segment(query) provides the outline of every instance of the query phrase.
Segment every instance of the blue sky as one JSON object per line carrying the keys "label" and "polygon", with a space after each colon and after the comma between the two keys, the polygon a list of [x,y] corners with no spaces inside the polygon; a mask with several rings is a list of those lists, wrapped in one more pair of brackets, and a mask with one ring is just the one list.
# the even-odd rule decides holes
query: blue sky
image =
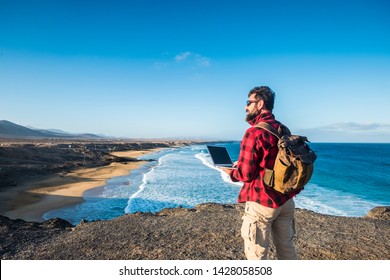
{"label": "blue sky", "polygon": [[158,138],[173,137],[225,139],[240,140],[246,128],[244,106],[249,90],[255,86],[268,85],[276,92],[275,115],[295,133],[306,135],[312,142],[390,142],[390,3],[384,0],[354,1],[298,1],[250,1],[169,1],[146,0],[130,1],[36,1],[0,0],[0,119],[38,128],[57,129],[75,133],[87,132],[127,138]]}

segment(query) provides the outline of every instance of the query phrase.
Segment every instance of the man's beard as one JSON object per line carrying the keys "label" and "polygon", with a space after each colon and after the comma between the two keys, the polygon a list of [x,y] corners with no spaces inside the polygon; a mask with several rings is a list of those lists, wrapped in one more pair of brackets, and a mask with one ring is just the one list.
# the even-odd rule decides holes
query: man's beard
{"label": "man's beard", "polygon": [[256,110],[254,113],[248,114],[246,115],[245,120],[247,122],[249,122],[256,118],[259,114],[259,111]]}

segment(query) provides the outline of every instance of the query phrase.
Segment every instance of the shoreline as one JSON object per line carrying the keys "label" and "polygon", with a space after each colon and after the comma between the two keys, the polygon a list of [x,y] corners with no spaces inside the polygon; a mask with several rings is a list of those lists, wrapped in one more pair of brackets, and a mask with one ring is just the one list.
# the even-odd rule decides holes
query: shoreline
{"label": "shoreline", "polygon": [[[83,144],[73,143],[66,143],[64,148],[63,143],[50,143],[49,149],[32,150],[33,143],[25,149],[26,143],[19,145],[12,151],[5,154],[0,149],[0,178],[0,215],[15,219],[21,219],[28,221],[45,222],[44,214],[52,210],[82,203],[84,199],[83,195],[87,190],[95,189],[99,194],[110,179],[127,175],[133,170],[142,166],[145,162],[136,159],[144,154],[153,153],[168,148],[175,148],[195,142],[184,142],[142,143],[138,142],[105,144],[99,147],[99,143],[92,143],[87,147]],[[22,171],[14,172],[15,167],[10,165],[7,171],[7,157],[12,159],[14,155],[24,155],[29,166],[24,165]],[[31,154],[36,155],[36,160],[40,165],[30,168]],[[15,178],[15,184],[4,184],[3,179],[13,182],[8,178]],[[90,152],[90,161],[85,159],[85,151]],[[33,176],[27,176],[29,170],[34,171]],[[74,154],[69,154],[69,150],[73,150]],[[45,169],[41,171],[43,161]],[[44,145],[36,143],[35,147]],[[46,155],[51,156],[48,161]],[[73,168],[68,167],[71,162]],[[364,213],[361,218],[369,213]]]}
{"label": "shoreline", "polygon": [[[141,155],[193,143],[162,142],[154,143],[129,142],[125,143],[73,143],[40,143],[12,145],[0,148],[0,256],[1,260],[29,260],[33,259],[56,260],[157,260],[161,259],[176,260],[241,260],[245,259],[240,231],[242,220],[243,205],[208,203],[196,205],[193,209],[183,208],[167,208],[157,213],[141,213],[127,214],[108,220],[85,221],[74,225],[61,218],[54,218],[43,221],[42,215],[48,210],[82,202],[84,192],[88,189],[97,194],[110,178],[127,175],[145,162],[135,159]],[[390,206],[373,208],[366,217],[347,217],[326,215],[303,209],[296,208],[296,247],[301,260],[388,260],[390,256]],[[4,211],[15,214],[18,210],[25,220],[39,220],[43,222],[34,222],[4,217]],[[276,259],[275,249],[271,243],[269,259]]]}
{"label": "shoreline", "polygon": [[[84,192],[88,190],[105,186],[107,181],[112,178],[130,174],[132,170],[136,169],[142,166],[147,161],[131,161],[127,162],[113,162],[105,166],[90,168],[81,168],[65,174],[56,174],[40,176],[35,180],[21,184],[17,187],[17,191],[10,191],[2,195],[4,199],[11,200],[13,205],[12,209],[1,209],[0,214],[8,217],[12,219],[21,219],[26,221],[45,222],[43,215],[48,211],[82,203],[84,200],[83,196]],[[122,158],[134,159],[146,154],[158,152],[164,148],[155,148],[148,150],[133,150],[112,152],[111,155]]]}

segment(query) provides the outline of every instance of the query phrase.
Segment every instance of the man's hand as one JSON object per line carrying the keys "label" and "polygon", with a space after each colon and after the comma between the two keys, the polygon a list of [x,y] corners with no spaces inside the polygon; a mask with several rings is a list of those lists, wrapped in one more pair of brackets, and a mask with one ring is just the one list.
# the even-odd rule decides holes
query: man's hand
{"label": "man's hand", "polygon": [[234,162],[232,167],[228,168],[230,167],[217,167],[220,169],[226,173],[230,178],[230,176],[233,170],[237,168],[237,166],[238,162],[236,162],[238,161]]}
{"label": "man's hand", "polygon": [[220,167],[219,166],[220,169],[230,176],[233,170],[232,168]]}

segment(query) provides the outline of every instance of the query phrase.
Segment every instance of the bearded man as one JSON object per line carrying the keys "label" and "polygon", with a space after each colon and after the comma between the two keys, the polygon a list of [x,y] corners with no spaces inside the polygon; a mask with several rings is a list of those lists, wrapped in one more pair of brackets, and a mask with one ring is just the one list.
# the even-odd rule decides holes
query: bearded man
{"label": "bearded man", "polygon": [[[266,122],[278,130],[281,125],[275,118],[272,112],[274,105],[275,93],[267,86],[260,86],[252,89],[249,93],[245,108],[246,112],[246,121],[252,126],[247,129],[241,143],[239,157],[233,169],[229,168],[222,168],[230,177],[232,181],[240,181],[244,183],[238,198],[238,203],[245,203],[245,212],[242,219],[241,235],[244,241],[246,259],[267,259],[271,233],[278,259],[292,260],[298,258],[296,252],[294,243],[295,227],[294,223],[295,205],[293,198],[299,191],[283,194],[264,184],[263,180],[266,168],[273,169],[278,149],[277,144],[278,138],[265,130],[255,126],[260,122]],[[283,125],[280,129],[286,129]]]}

